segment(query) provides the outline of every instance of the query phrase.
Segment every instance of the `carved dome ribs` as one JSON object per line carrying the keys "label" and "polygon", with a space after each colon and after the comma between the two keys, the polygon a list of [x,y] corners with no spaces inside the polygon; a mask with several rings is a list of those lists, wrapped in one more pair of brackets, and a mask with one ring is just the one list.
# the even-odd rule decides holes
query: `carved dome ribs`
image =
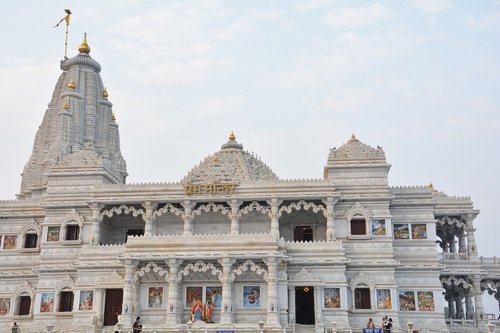
{"label": "carved dome ribs", "polygon": [[227,142],[221,146],[221,150],[205,158],[199,165],[194,168],[184,177],[183,182],[192,183],[220,182],[225,183],[260,181],[274,181],[279,179],[270,168],[255,156],[244,150],[242,145],[235,141],[234,133]]}

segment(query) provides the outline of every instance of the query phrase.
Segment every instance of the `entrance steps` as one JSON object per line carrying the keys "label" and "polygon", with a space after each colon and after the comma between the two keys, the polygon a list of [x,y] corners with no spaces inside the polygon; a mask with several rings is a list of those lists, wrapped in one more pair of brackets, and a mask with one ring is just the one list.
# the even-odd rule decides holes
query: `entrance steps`
{"label": "entrance steps", "polygon": [[295,324],[295,333],[315,333],[315,325],[311,325]]}

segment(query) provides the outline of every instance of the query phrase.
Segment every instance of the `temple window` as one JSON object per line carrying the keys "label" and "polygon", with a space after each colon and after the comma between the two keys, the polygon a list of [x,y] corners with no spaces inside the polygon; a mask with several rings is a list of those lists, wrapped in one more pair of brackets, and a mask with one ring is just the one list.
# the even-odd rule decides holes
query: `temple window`
{"label": "temple window", "polygon": [[370,289],[368,288],[356,288],[354,292],[355,309],[369,309],[371,308]]}
{"label": "temple window", "polygon": [[66,227],[66,236],[65,240],[79,240],[80,228],[78,225],[68,224]]}
{"label": "temple window", "polygon": [[304,241],[302,242],[309,241],[313,241],[313,231],[312,227],[308,226],[296,226],[294,229],[294,241]]}
{"label": "temple window", "polygon": [[351,231],[351,235],[365,235],[367,234],[366,221],[364,218],[360,218],[356,217],[350,221]]}
{"label": "temple window", "polygon": [[18,300],[18,305],[17,310],[15,314],[21,316],[30,314],[31,306],[31,297],[28,295],[21,295]]}
{"label": "temple window", "polygon": [[36,233],[32,232],[25,234],[24,248],[37,248],[38,239],[38,235]]}
{"label": "temple window", "polygon": [[72,291],[64,290],[66,291],[61,291],[59,297],[59,312],[71,312],[73,309],[73,302],[74,296],[73,291]]}

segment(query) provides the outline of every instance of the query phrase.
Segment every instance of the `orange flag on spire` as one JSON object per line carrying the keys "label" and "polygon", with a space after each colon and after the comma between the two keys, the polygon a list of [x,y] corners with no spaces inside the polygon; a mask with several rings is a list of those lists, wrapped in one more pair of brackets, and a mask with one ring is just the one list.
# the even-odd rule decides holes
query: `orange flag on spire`
{"label": "orange flag on spire", "polygon": [[65,9],[65,12],[68,14],[60,20],[54,27],[54,28],[59,26],[63,21],[66,21],[66,25],[69,25],[70,17],[71,13],[70,9]]}

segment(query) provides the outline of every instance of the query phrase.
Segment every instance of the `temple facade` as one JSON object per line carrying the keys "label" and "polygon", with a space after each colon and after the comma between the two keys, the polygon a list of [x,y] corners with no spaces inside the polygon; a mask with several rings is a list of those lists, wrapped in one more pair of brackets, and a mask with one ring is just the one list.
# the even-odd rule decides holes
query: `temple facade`
{"label": "temple facade", "polygon": [[486,331],[488,321],[481,301],[484,292],[500,299],[500,263],[494,258],[480,258],[474,235],[474,220],[479,212],[468,197],[452,197],[429,186],[389,187],[388,175],[390,167],[382,147],[374,148],[359,141],[354,135],[343,145],[328,152],[322,178],[306,180],[282,180],[258,158],[245,150],[232,133],[224,144],[195,167],[179,182],[148,184],[126,184],[127,166],[121,154],[118,125],[100,75],[101,66],[93,59],[85,37],[75,57],[61,61],[62,72],[35,138],[32,154],[23,171],[20,191],[16,200],[0,202],[0,321],[4,328],[17,322],[23,332],[51,325],[56,329],[95,330],[130,329],[136,317],[140,316],[144,331],[171,332],[200,328],[210,333],[218,330],[249,331],[264,329],[268,332],[299,331],[322,332],[336,328],[340,333],[365,327],[369,317],[380,327],[383,315],[391,317],[395,327],[449,331],[459,328],[472,332]]}

